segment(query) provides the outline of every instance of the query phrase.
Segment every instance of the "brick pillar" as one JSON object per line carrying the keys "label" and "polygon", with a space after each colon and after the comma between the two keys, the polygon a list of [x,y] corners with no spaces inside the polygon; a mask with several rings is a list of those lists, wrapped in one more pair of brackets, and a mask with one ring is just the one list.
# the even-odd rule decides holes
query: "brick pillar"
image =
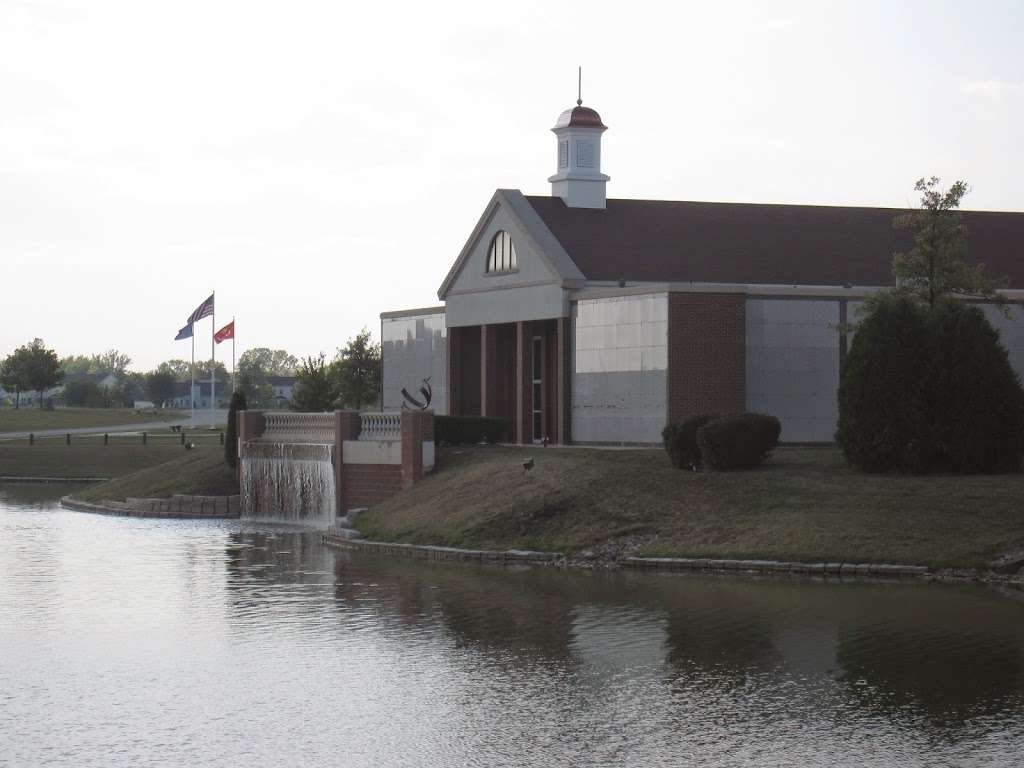
{"label": "brick pillar", "polygon": [[355,411],[335,411],[334,416],[334,428],[335,438],[333,455],[335,475],[336,495],[336,515],[341,516],[346,514],[348,510],[344,465],[344,441],[358,439],[361,426],[360,414]]}
{"label": "brick pillar", "polygon": [[262,435],[265,430],[265,421],[264,410],[241,410],[236,413],[237,450],[239,458],[235,473],[236,479],[240,480],[242,447],[247,441],[255,439]]}
{"label": "brick pillar", "polygon": [[746,297],[741,294],[707,294],[671,292],[668,299],[668,419],[672,423],[697,414],[727,414],[740,413],[746,409]]}
{"label": "brick pillar", "polygon": [[409,488],[423,477],[423,440],[433,440],[433,411],[414,411],[406,410],[401,413],[401,452],[402,456],[401,473],[401,486],[403,490]]}
{"label": "brick pillar", "polygon": [[555,441],[559,444],[565,444],[569,442],[568,381],[568,350],[569,318],[557,318],[556,323],[557,328],[556,337],[556,418],[556,428]]}
{"label": "brick pillar", "polygon": [[488,383],[488,337],[493,338],[493,333],[488,334],[488,326],[483,323],[480,327],[480,409],[481,416],[487,417],[490,413],[488,407],[488,396],[489,392]]}

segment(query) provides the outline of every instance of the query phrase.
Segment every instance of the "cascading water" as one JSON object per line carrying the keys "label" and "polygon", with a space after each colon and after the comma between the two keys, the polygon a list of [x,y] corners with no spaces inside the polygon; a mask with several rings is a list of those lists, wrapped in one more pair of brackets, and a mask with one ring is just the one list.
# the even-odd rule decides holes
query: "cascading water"
{"label": "cascading water", "polygon": [[331,445],[275,442],[248,442],[243,447],[241,460],[241,488],[243,517],[328,527],[333,524],[336,500],[335,478]]}

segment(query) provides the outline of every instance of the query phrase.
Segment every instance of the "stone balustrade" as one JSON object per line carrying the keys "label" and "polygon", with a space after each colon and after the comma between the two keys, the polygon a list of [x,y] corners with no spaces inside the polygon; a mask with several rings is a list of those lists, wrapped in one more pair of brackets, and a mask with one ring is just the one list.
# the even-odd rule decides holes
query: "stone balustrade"
{"label": "stone balustrade", "polygon": [[270,412],[264,412],[265,429],[258,439],[263,442],[331,444],[335,443],[335,422],[333,413]]}
{"label": "stone balustrade", "polygon": [[361,427],[358,440],[391,441],[400,441],[402,436],[401,419],[401,412],[384,412],[380,413],[364,413],[360,414]]}

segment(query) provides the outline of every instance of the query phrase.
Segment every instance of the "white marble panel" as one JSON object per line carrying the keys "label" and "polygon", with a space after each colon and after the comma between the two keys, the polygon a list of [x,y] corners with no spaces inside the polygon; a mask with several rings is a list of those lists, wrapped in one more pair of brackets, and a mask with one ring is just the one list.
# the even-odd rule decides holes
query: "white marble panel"
{"label": "white marble panel", "polygon": [[577,442],[622,443],[658,443],[667,417],[667,294],[650,294],[578,301],[573,309],[571,400],[571,421],[572,439]]}
{"label": "white marble panel", "polygon": [[394,411],[400,409],[404,399],[400,391],[404,388],[414,397],[420,400],[419,388],[428,377],[432,391],[431,409],[437,414],[447,414],[448,391],[447,334],[445,314],[440,313],[382,319],[382,411]]}
{"label": "white marble panel", "polygon": [[837,416],[837,392],[839,380],[839,302],[834,300],[748,299],[746,306],[746,406],[748,410],[776,415],[782,423],[782,440],[789,442],[827,442],[833,440]]}

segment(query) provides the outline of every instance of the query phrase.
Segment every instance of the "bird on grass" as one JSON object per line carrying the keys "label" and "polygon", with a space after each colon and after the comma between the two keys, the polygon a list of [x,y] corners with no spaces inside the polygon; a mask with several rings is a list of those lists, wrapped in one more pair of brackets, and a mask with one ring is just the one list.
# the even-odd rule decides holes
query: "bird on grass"
{"label": "bird on grass", "polygon": [[534,466],[534,460],[532,456],[523,460],[522,465],[524,470],[524,474],[530,471]]}

